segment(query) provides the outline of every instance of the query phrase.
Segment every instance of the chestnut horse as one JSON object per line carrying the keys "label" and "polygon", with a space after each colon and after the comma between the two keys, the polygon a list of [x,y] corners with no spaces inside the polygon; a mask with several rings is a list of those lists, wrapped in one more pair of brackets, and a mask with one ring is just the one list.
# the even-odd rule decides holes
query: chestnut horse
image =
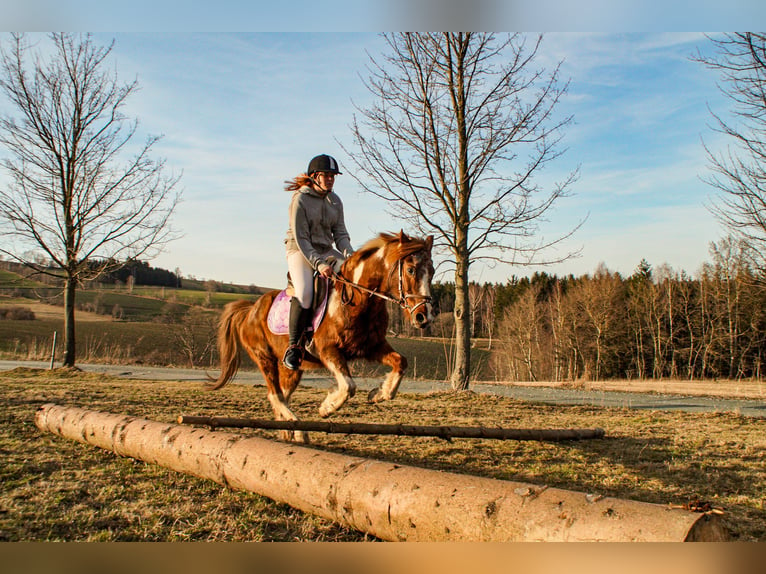
{"label": "chestnut horse", "polygon": [[[369,393],[368,400],[374,402],[394,399],[407,365],[407,360],[392,348],[385,338],[389,319],[385,301],[394,301],[400,305],[409,321],[416,327],[425,328],[433,319],[431,283],[434,272],[431,256],[433,236],[423,239],[411,238],[401,232],[397,234],[381,234],[367,243],[345,261],[331,283],[325,316],[313,335],[312,354],[305,353],[300,371],[291,371],[280,362],[288,345],[288,336],[273,334],[267,324],[267,317],[273,301],[280,292],[276,290],[266,293],[254,302],[242,300],[230,303],[226,306],[221,317],[218,335],[221,374],[208,388],[219,389],[234,377],[240,365],[240,351],[244,349],[259,368],[265,379],[269,401],[273,409],[276,420],[298,420],[289,406],[290,397],[300,382],[303,370],[325,367],[334,377],[338,385],[331,389],[319,408],[319,415],[327,418],[355,394],[356,384],[350,373],[348,361],[362,358],[389,366],[391,370],[380,385]],[[283,431],[283,439],[308,442],[308,435],[299,431]]]}

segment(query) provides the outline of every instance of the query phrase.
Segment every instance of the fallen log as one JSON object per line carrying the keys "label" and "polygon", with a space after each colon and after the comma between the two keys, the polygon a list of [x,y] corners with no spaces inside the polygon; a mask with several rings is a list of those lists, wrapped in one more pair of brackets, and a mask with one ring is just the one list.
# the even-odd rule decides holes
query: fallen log
{"label": "fallen log", "polygon": [[721,541],[729,538],[717,515],[701,514],[660,505],[590,495],[561,489],[436,471],[338,454],[265,439],[153,421],[130,416],[48,404],[39,408],[34,419],[39,429],[127,456],[212,480],[232,488],[250,491],[386,540],[401,541]]}
{"label": "fallen log", "polygon": [[430,436],[449,440],[453,438],[464,438],[551,442],[603,438],[605,434],[604,429],[519,429],[484,427],[469,427],[434,425],[416,425],[350,422],[344,423],[321,421],[279,421],[266,419],[208,416],[180,415],[176,421],[180,424],[203,425],[214,429],[219,427],[242,428],[254,428],[274,430],[307,431],[342,434],[386,435],[405,436]]}

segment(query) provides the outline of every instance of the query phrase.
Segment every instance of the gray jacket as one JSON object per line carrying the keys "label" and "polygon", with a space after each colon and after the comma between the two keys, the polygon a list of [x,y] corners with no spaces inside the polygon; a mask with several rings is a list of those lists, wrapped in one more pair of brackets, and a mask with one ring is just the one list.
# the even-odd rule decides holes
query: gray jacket
{"label": "gray jacket", "polygon": [[[287,252],[301,251],[315,271],[331,255],[336,256],[340,254],[345,259],[355,252],[351,245],[349,234],[345,225],[343,206],[340,197],[332,191],[324,195],[307,186],[305,186],[293,193],[289,211],[290,224],[285,241]],[[333,242],[337,248],[337,252],[333,247]]]}

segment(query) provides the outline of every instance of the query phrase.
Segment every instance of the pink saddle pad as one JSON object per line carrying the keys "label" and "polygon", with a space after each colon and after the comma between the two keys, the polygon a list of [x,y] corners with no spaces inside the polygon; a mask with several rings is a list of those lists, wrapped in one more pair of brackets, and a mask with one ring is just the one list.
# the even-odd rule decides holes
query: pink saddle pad
{"label": "pink saddle pad", "polygon": [[[282,290],[275,298],[270,308],[267,319],[268,326],[271,332],[277,335],[287,335],[289,332],[289,316],[291,295],[287,294],[286,290]],[[313,320],[313,331],[317,329],[323,318],[325,313],[328,299],[326,292],[325,296],[315,310]]]}

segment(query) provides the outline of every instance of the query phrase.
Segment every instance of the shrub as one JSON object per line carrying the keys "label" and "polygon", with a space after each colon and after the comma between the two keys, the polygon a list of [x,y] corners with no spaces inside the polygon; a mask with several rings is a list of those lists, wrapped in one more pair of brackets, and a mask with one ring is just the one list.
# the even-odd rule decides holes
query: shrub
{"label": "shrub", "polygon": [[115,304],[112,309],[111,314],[113,319],[122,319],[124,314],[124,312],[122,308],[119,304]]}
{"label": "shrub", "polygon": [[7,308],[0,308],[0,320],[35,320],[35,314],[29,307],[9,307]]}

